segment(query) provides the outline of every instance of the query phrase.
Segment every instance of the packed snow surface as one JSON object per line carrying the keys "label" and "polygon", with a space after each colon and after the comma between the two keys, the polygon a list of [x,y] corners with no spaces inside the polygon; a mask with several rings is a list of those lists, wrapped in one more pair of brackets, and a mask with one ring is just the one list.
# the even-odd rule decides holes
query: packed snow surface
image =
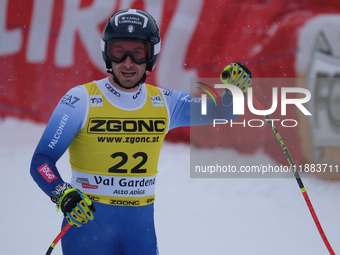
{"label": "packed snow surface", "polygon": [[[297,254],[322,255],[328,253],[313,220],[293,174],[282,178],[218,178],[212,179],[190,178],[190,146],[185,144],[164,143],[159,164],[159,171],[156,190],[155,215],[159,249],[161,255],[186,254],[208,254],[223,255],[228,254],[253,255],[274,254],[278,255]],[[8,255],[43,255],[59,232],[62,215],[35,183],[29,173],[30,160],[45,126],[41,124],[9,118],[0,119],[0,141],[1,183],[0,188],[2,196],[1,204],[0,253]],[[302,179],[325,233],[335,252],[340,253],[340,182],[317,179],[303,174]],[[230,148],[222,151],[226,162],[258,162],[262,160],[267,162],[271,160],[261,151],[253,155],[241,155]],[[70,181],[70,167],[68,161],[68,152],[56,163],[65,181]],[[61,254],[60,242],[53,251],[54,255]]]}

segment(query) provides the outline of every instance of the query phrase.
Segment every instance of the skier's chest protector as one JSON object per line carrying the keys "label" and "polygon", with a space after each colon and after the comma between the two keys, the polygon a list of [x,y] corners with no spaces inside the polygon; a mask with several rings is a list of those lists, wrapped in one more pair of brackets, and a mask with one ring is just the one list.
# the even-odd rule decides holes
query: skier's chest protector
{"label": "skier's chest protector", "polygon": [[78,133],[69,147],[70,159],[72,170],[72,185],[86,193],[95,201],[111,204],[136,206],[143,205],[153,202],[154,198],[154,189],[161,146],[168,129],[168,113],[163,96],[158,88],[150,85],[146,85],[147,94],[145,103],[137,109],[129,110],[116,107],[107,100],[94,82],[85,85],[90,98],[89,112],[84,128]]}

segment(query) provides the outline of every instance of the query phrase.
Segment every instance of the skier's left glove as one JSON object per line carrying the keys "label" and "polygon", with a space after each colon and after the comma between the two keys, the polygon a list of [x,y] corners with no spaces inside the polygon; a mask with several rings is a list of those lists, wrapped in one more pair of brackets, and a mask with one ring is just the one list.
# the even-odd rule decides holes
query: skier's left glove
{"label": "skier's left glove", "polygon": [[220,76],[221,81],[226,84],[234,85],[239,88],[245,93],[247,92],[249,86],[251,85],[252,81],[252,75],[249,69],[243,64],[239,62],[234,62],[225,67]]}
{"label": "skier's left glove", "polygon": [[52,193],[51,200],[57,204],[58,210],[61,209],[68,222],[72,225],[79,227],[88,222],[88,220],[94,220],[93,212],[95,212],[95,208],[92,202],[87,195],[83,193],[79,190],[74,188],[68,183],[63,183],[56,186]]}

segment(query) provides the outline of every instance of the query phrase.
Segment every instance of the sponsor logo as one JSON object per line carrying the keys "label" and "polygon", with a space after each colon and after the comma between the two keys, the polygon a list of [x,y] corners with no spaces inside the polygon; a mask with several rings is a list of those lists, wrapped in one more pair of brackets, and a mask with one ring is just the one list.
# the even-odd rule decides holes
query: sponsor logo
{"label": "sponsor logo", "polygon": [[156,95],[158,96],[150,96],[152,103],[154,107],[164,106],[163,100],[162,99],[160,95]]}
{"label": "sponsor logo", "polygon": [[91,194],[87,194],[87,195],[91,200],[96,202],[100,202],[100,198],[92,195]]}
{"label": "sponsor logo", "polygon": [[[148,178],[150,179],[143,178],[140,180],[131,180],[124,178],[123,178],[118,181],[118,185],[121,187],[127,187],[138,188],[151,186],[155,185],[156,179],[156,178],[152,177],[154,178]],[[104,178],[101,176],[97,176],[95,175],[94,177],[96,184],[100,185],[101,184],[107,186],[115,186],[114,177]],[[78,177],[77,180],[78,182]]]}
{"label": "sponsor logo", "polygon": [[102,95],[91,95],[90,98],[91,103],[91,107],[103,107],[103,104]]}
{"label": "sponsor logo", "polygon": [[147,180],[143,178],[142,180],[129,180],[129,181],[124,178],[123,178],[119,181],[119,185],[122,187],[142,187],[151,186],[155,185],[155,178],[147,179]]}
{"label": "sponsor logo", "polygon": [[173,92],[173,90],[167,89],[163,89],[163,94],[166,96],[171,96]]}
{"label": "sponsor logo", "polygon": [[94,176],[94,177],[96,184],[102,184],[108,186],[114,186],[114,178],[112,177],[108,178],[104,178],[100,176],[96,177],[98,176]]}
{"label": "sponsor logo", "polygon": [[94,185],[82,183],[82,188],[89,189],[98,189],[98,185]]}
{"label": "sponsor logo", "polygon": [[161,137],[157,136],[150,137],[138,136],[129,137],[129,136],[122,138],[124,137],[119,136],[115,137],[111,136],[98,136],[97,138],[98,142],[118,143],[128,143],[132,144],[137,143],[157,143],[161,140],[158,139]]}
{"label": "sponsor logo", "polygon": [[39,172],[44,178],[48,183],[50,183],[54,180],[57,179],[57,178],[53,172],[47,164],[45,164],[41,165],[38,169]]}
{"label": "sponsor logo", "polygon": [[135,135],[140,134],[148,134],[152,133],[163,134],[166,128],[166,119],[127,119],[105,118],[90,118],[87,131],[88,133],[101,134],[105,133],[116,134],[122,134],[127,133]]}
{"label": "sponsor logo", "polygon": [[149,198],[151,199],[147,199],[147,204],[152,203],[154,202],[155,198]]}
{"label": "sponsor logo", "polygon": [[91,185],[89,182],[88,178],[82,178],[78,177],[77,179],[76,177],[76,182],[80,183],[82,184],[82,188],[89,189],[98,189],[99,186],[97,185]]}
{"label": "sponsor logo", "polygon": [[54,149],[58,142],[63,132],[64,128],[66,125],[69,118],[70,117],[66,114],[64,114],[61,119],[59,125],[48,146],[53,149]]}
{"label": "sponsor logo", "polygon": [[61,99],[60,104],[65,104],[73,108],[75,108],[75,104],[80,100],[78,97],[70,95],[66,95]]}
{"label": "sponsor logo", "polygon": [[142,87],[140,87],[140,89],[133,95],[133,99],[136,99],[141,93]]}
{"label": "sponsor logo", "polygon": [[140,205],[140,201],[138,200],[131,201],[125,200],[116,200],[112,199],[108,202],[112,205],[118,205],[131,206],[135,206]]}
{"label": "sponsor logo", "polygon": [[127,12],[125,12],[121,14],[118,14],[115,18],[115,25],[117,26],[122,24],[126,24],[142,26],[143,28],[146,27],[148,20],[148,18],[144,15],[140,13],[133,9],[131,9]]}
{"label": "sponsor logo", "polygon": [[105,86],[112,94],[118,97],[121,97],[121,95],[111,84],[107,83],[106,82]]}

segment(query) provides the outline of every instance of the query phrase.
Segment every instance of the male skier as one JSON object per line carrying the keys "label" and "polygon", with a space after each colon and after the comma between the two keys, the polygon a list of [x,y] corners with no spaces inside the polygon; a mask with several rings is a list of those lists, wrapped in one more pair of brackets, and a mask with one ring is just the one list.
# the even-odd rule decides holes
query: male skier
{"label": "male skier", "polygon": [[[106,24],[102,37],[102,55],[110,76],[106,78],[75,87],[68,91],[56,107],[50,119],[33,156],[30,170],[33,178],[39,186],[51,199],[64,214],[63,226],[68,222],[73,225],[62,238],[62,249],[64,255],[115,255],[119,254],[130,255],[154,255],[158,254],[154,222],[154,205],[156,176],[158,172],[158,161],[162,143],[167,132],[174,128],[184,126],[211,124],[214,118],[234,119],[232,112],[232,98],[226,91],[221,95],[222,105],[215,106],[212,99],[207,101],[208,115],[201,115],[201,104],[195,100],[188,100],[193,96],[183,92],[159,88],[145,83],[146,72],[154,69],[161,46],[161,41],[158,27],[152,16],[144,11],[132,9],[124,9],[113,14]],[[252,81],[250,72],[242,63],[231,63],[222,71],[221,78],[225,82],[236,86],[245,92]],[[70,183],[64,182],[55,164],[68,148],[73,176]]]}

